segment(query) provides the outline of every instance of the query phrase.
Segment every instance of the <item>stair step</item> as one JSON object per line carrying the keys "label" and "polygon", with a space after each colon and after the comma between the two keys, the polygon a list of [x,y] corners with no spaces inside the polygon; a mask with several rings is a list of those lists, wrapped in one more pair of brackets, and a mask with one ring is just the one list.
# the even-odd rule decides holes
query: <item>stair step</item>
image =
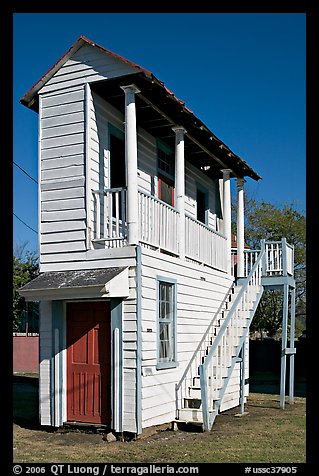
{"label": "stair step", "polygon": [[183,422],[203,423],[203,419],[202,410],[200,409],[194,409],[184,408],[178,410],[178,420],[185,421]]}
{"label": "stair step", "polygon": [[[189,390],[189,398],[187,399],[201,399],[201,391],[200,387],[190,387]],[[216,388],[212,393],[212,397],[214,400],[218,400],[219,398],[219,392]]]}
{"label": "stair step", "polygon": [[[193,378],[193,385],[189,387],[191,388],[200,388],[200,377],[198,376],[194,377]],[[209,377],[208,380],[208,387],[210,387],[212,383],[211,381],[211,377]],[[214,379],[213,385],[215,385],[216,387],[216,384],[217,380],[215,376]],[[226,378],[227,374],[225,372],[225,375],[221,378]]]}
{"label": "stair step", "polygon": [[200,409],[202,404],[202,401],[200,395],[198,399],[198,397],[194,398],[184,398],[184,408],[191,409]]}
{"label": "stair step", "polygon": [[[214,355],[211,359],[212,365],[215,366],[220,366],[221,364],[220,360],[223,357]],[[238,344],[231,347],[234,349],[231,355],[231,358],[234,357],[235,353],[235,348],[239,347],[238,346]],[[205,356],[202,356],[201,363],[204,363],[208,354],[207,352]],[[226,351],[227,356],[229,356],[229,346],[227,346]]]}

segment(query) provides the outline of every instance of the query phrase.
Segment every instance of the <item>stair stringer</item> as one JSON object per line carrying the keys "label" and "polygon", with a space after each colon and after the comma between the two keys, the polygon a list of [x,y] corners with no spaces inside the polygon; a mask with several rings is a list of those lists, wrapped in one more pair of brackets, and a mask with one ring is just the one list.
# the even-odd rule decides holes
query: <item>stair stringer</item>
{"label": "stair stringer", "polygon": [[227,388],[228,383],[232,375],[235,365],[238,360],[241,351],[246,339],[249,332],[250,326],[258,306],[264,290],[263,286],[261,286],[260,291],[257,295],[253,307],[249,312],[249,316],[247,325],[244,329],[243,334],[240,339],[237,349],[236,354],[232,358],[231,366],[228,369],[227,374],[224,380],[224,384],[220,390],[220,395],[218,399],[215,404],[215,419],[220,410],[221,404]]}
{"label": "stair stringer", "polygon": [[[210,430],[218,413],[227,387],[245,340],[249,331],[249,327],[259,303],[263,290],[261,283],[262,265],[266,247],[262,244],[261,250],[248,276],[240,281],[239,286],[233,289],[233,295],[228,298],[230,308],[227,304],[222,312],[223,303],[215,315],[211,324],[202,338],[201,342],[185,370],[183,375],[176,388],[177,421],[183,421],[201,424],[204,431]],[[207,336],[215,321],[214,333],[208,341]],[[192,380],[188,377],[191,370]],[[206,348],[202,348],[205,342]]]}
{"label": "stair stringer", "polygon": [[[235,347],[236,350],[232,356],[230,365],[227,368],[227,372],[225,376],[223,376],[223,383],[221,387],[219,387],[219,398],[214,400],[213,408],[208,408],[208,392],[207,381],[204,375],[205,370],[203,364],[199,366],[201,396],[202,416],[202,426],[204,431],[210,430],[218,414],[229,381],[243,345],[248,334],[250,325],[255,313],[264,289],[260,284],[259,289],[254,298],[252,308],[246,311],[248,315],[246,318],[245,326],[242,327],[242,333],[238,343]],[[237,298],[233,304],[234,309],[238,308]],[[220,330],[220,334],[223,335],[224,333],[222,329],[223,325]],[[225,321],[225,332],[227,329]]]}

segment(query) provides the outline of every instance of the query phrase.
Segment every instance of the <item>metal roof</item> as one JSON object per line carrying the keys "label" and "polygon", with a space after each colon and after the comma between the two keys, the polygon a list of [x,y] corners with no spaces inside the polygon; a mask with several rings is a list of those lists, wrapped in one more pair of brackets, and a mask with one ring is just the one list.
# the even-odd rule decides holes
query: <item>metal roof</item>
{"label": "metal roof", "polygon": [[231,177],[241,177],[248,176],[255,180],[262,178],[243,160],[215,135],[207,127],[182,101],[148,70],[129,60],[95,43],[82,35],[56,63],[34,84],[20,100],[23,105],[37,111],[38,107],[38,92],[75,52],[84,45],[88,44],[104,53],[112,56],[130,65],[135,69],[134,73],[119,77],[97,81],[90,84],[92,89],[116,107],[124,112],[123,91],[119,92],[119,85],[129,84],[133,82],[142,90],[136,96],[139,124],[152,134],[167,141],[173,145],[175,136],[171,129],[172,125],[184,126],[187,131],[185,139],[185,154],[188,160],[210,177],[215,178],[221,177],[221,170],[227,168],[231,170]]}

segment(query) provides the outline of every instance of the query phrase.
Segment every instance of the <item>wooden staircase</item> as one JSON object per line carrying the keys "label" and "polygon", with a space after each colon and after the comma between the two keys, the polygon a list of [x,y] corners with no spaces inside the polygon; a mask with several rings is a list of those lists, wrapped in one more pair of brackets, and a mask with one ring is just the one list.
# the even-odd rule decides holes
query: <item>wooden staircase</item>
{"label": "wooden staircase", "polygon": [[223,402],[227,399],[226,389],[231,379],[236,363],[240,361],[241,371],[243,375],[244,361],[243,352],[245,341],[248,335],[250,325],[263,292],[263,288],[261,284],[262,268],[262,259],[266,250],[262,249],[247,278],[242,279],[240,284],[234,285],[230,288],[211,322],[187,367],[180,381],[176,386],[176,400],[177,404],[176,421],[200,424],[204,430],[210,430]]}

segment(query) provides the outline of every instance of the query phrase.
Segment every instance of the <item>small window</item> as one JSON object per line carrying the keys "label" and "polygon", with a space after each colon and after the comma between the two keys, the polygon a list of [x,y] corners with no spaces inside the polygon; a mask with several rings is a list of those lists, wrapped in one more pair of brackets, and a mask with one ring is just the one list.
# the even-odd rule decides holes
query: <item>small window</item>
{"label": "small window", "polygon": [[174,153],[169,150],[168,149],[164,150],[163,146],[158,146],[158,170],[168,176],[172,178],[174,177]]}
{"label": "small window", "polygon": [[199,188],[197,188],[196,196],[197,206],[197,220],[203,223],[203,224],[207,224],[207,220],[208,202],[208,193],[203,191]]}
{"label": "small window", "polygon": [[159,280],[158,283],[158,363],[157,368],[164,368],[176,366],[176,287],[176,283]]}
{"label": "small window", "polygon": [[158,198],[163,201],[169,205],[174,206],[174,193],[175,171],[175,160],[173,151],[165,144],[158,140],[157,149],[157,157],[158,179]]}

